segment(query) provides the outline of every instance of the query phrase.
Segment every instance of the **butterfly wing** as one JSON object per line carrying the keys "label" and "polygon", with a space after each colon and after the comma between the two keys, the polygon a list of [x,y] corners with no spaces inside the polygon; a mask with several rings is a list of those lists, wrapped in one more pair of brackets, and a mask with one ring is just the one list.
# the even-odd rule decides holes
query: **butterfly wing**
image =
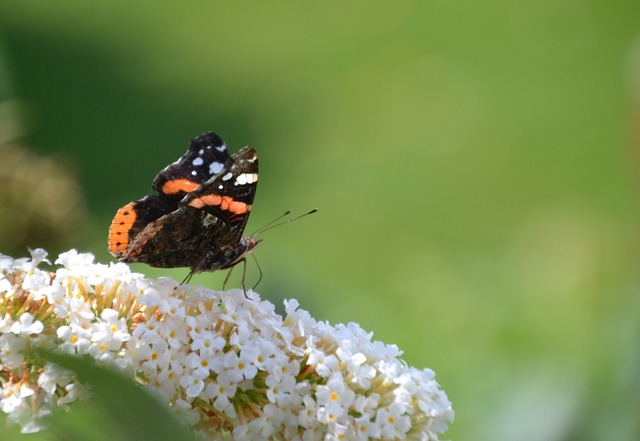
{"label": "butterfly wing", "polygon": [[184,195],[194,190],[211,178],[221,172],[230,156],[223,140],[216,133],[208,132],[191,140],[187,152],[176,161],[159,172],[152,183],[152,188],[161,195],[169,199],[177,205]]}
{"label": "butterfly wing", "polygon": [[109,229],[108,248],[113,255],[126,261],[138,261],[132,259],[129,248],[137,244],[135,239],[147,226],[163,216],[174,211],[178,208],[179,203],[186,194],[194,190],[217,173],[223,170],[224,165],[230,156],[223,140],[216,133],[208,132],[191,140],[187,152],[176,161],[159,172],[153,181],[152,187],[159,195],[149,195],[142,199],[130,203],[119,209],[116,214]]}
{"label": "butterfly wing", "polygon": [[257,186],[258,170],[258,159],[254,149],[246,147],[231,156],[221,138],[210,132],[192,140],[188,150],[183,156],[160,172],[153,181],[152,187],[159,193],[131,203],[120,209],[113,220],[109,236],[109,251],[124,262],[142,262],[159,267],[198,267],[202,270],[213,270],[234,262],[245,250],[240,241],[250,213]]}
{"label": "butterfly wing", "polygon": [[257,187],[258,175],[258,159],[256,151],[250,147],[244,147],[228,159],[222,172],[215,176],[195,190],[185,196],[180,205],[201,209],[219,219],[227,226],[230,240],[237,240],[241,237],[249,217]]}

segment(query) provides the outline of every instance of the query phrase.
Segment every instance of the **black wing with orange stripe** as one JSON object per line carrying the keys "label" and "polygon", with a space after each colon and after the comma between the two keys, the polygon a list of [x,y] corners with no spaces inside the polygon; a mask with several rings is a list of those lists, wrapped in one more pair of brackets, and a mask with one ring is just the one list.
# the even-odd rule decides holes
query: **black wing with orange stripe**
{"label": "black wing with orange stripe", "polygon": [[191,141],[188,151],[179,159],[162,170],[153,181],[152,186],[158,193],[130,203],[118,210],[109,231],[109,251],[121,261],[130,262],[142,262],[159,267],[191,267],[193,271],[209,271],[233,266],[254,248],[258,242],[241,236],[249,216],[257,186],[258,172],[257,152],[248,146],[233,155],[229,154],[221,138],[211,132],[200,136]]}
{"label": "black wing with orange stripe", "polygon": [[187,152],[176,161],[158,173],[152,183],[152,188],[162,196],[165,196],[177,202],[187,193],[193,191],[205,182],[221,172],[230,156],[224,141],[216,133],[208,132],[193,139],[190,143]]}

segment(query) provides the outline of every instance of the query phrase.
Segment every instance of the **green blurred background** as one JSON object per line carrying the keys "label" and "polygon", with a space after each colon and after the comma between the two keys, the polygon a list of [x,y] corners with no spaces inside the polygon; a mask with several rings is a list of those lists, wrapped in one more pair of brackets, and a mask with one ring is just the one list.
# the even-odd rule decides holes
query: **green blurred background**
{"label": "green blurred background", "polygon": [[[637,1],[497,1],[295,2],[243,3],[204,1],[166,2],[3,0],[0,6],[0,159],[4,164],[0,204],[2,252],[23,257],[27,247],[46,246],[53,254],[71,247],[96,254],[101,262],[114,261],[106,250],[107,229],[117,208],[148,193],[154,174],[185,152],[189,139],[208,130],[219,132],[233,151],[248,144],[260,152],[260,184],[247,232],[252,232],[289,208],[298,213],[319,206],[320,212],[310,218],[267,232],[257,253],[264,275],[257,292],[276,303],[293,296],[317,318],[337,322],[355,321],[379,339],[402,347],[409,365],[433,368],[456,409],[456,418],[445,440],[640,440],[640,351],[636,196],[640,106],[640,6]],[[192,281],[218,289],[225,274],[203,274]],[[134,271],[183,278],[186,270],[161,271],[133,264]],[[249,265],[248,282],[258,279],[254,265]]]}

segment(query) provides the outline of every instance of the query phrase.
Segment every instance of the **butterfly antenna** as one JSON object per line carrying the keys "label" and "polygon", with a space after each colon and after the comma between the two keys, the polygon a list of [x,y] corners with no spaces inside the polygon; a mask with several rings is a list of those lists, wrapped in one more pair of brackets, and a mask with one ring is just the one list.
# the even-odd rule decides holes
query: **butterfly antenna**
{"label": "butterfly antenna", "polygon": [[265,225],[252,234],[250,237],[253,237],[268,229],[275,223],[284,217],[290,214],[292,210],[287,210],[282,214]]}
{"label": "butterfly antenna", "polygon": [[308,212],[286,220],[278,223],[277,222],[284,217],[290,214],[292,212],[288,209],[286,212],[275,219],[268,224],[254,232],[250,237],[254,237],[273,228],[295,221],[306,216],[315,213],[319,209],[315,208]]}

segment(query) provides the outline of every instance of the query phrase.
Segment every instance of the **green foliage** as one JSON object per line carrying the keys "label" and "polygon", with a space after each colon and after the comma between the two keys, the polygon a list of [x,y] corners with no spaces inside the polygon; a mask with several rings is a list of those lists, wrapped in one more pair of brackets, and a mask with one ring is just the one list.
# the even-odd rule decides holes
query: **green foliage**
{"label": "green foliage", "polygon": [[141,389],[114,371],[96,366],[94,362],[76,357],[50,353],[44,353],[45,358],[76,373],[82,382],[90,385],[94,394],[90,400],[74,403],[70,412],[66,412],[55,407],[50,427],[42,433],[19,435],[15,429],[9,439],[13,440],[82,441],[88,440],[97,441],[123,440],[130,441],[182,440],[187,441],[195,439],[189,430],[181,424],[173,413]]}

